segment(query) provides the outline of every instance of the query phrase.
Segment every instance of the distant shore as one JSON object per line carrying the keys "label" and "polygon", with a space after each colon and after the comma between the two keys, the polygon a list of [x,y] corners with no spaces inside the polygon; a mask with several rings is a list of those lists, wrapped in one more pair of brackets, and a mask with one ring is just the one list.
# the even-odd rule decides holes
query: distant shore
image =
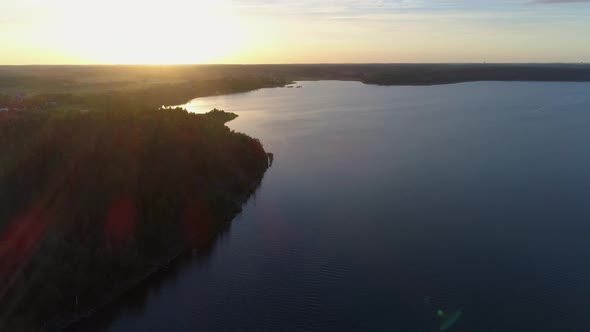
{"label": "distant shore", "polygon": [[380,85],[433,85],[488,81],[499,81],[506,82],[519,81],[542,82],[590,82],[590,66],[579,65],[561,66],[507,65],[468,65],[442,66],[412,67],[407,67],[397,70],[385,71],[381,73],[373,73],[362,79],[362,83]]}
{"label": "distant shore", "polygon": [[296,81],[338,80],[357,81],[367,84],[384,85],[432,85],[482,81],[541,81],[564,82],[590,82],[590,65],[581,63],[577,64],[490,64],[480,63],[478,64],[297,64],[275,65],[184,65],[150,66],[142,65],[108,66],[0,66],[0,94],[35,96],[51,94],[102,95],[118,91],[125,94],[142,94],[152,98],[154,93],[162,98],[162,90],[171,96],[173,91],[181,92],[166,105],[178,105],[190,98],[255,90],[264,87],[277,87]]}

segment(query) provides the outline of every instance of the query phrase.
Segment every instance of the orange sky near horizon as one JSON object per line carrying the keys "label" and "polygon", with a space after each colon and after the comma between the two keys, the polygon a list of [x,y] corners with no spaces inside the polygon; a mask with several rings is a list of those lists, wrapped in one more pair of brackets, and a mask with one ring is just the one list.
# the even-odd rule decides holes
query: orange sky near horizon
{"label": "orange sky near horizon", "polygon": [[590,31],[590,2],[547,4],[532,4],[527,0],[500,0],[492,5],[482,0],[416,1],[401,0],[381,1],[344,0],[340,1],[320,1],[302,0],[298,2],[275,0],[170,0],[166,1],[108,0],[93,2],[66,0],[4,0],[0,6],[0,44],[4,45],[0,57],[0,64],[182,64],[205,63],[313,63],[398,62],[590,62],[590,44],[585,40]]}

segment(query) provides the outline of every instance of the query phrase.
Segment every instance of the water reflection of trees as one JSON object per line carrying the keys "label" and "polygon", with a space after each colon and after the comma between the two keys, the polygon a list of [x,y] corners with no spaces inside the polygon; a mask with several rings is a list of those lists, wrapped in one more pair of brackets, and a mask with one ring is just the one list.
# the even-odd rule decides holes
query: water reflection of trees
{"label": "water reflection of trees", "polygon": [[96,332],[106,330],[114,320],[122,314],[127,315],[139,314],[144,311],[150,294],[158,293],[162,287],[169,283],[173,283],[181,275],[188,270],[200,265],[206,264],[209,260],[219,243],[230,230],[232,223],[225,223],[212,234],[210,240],[191,245],[191,248],[185,251],[173,260],[151,275],[135,287],[131,289],[118,299],[100,308],[88,316],[83,318],[65,329],[66,332],[71,331],[81,331]]}

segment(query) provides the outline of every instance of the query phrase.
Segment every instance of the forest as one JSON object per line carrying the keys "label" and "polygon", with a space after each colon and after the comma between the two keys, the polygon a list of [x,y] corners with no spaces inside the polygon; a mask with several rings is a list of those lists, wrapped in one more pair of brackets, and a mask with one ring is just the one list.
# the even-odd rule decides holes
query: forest
{"label": "forest", "polygon": [[284,86],[289,83],[283,80],[265,77],[231,78],[225,78],[205,80],[185,80],[178,82],[171,82],[147,84],[131,89],[118,89],[116,83],[105,85],[95,86],[84,91],[75,91],[65,87],[56,90],[50,88],[54,85],[48,82],[39,90],[29,90],[33,87],[25,84],[22,88],[22,92],[7,92],[18,88],[13,85],[10,89],[6,86],[2,89],[2,78],[0,74],[0,108],[24,110],[46,110],[50,109],[67,110],[80,110],[85,109],[117,111],[126,112],[133,110],[157,109],[163,106],[184,104],[194,98],[215,95],[247,92],[263,88]]}
{"label": "forest", "polygon": [[237,115],[217,110],[201,115],[189,113],[182,109],[150,108],[154,101],[129,107],[121,97],[122,104],[110,107],[116,98],[105,98],[103,106],[96,102],[96,110],[85,112],[62,109],[0,112],[0,295],[0,331],[35,331],[41,328],[52,330],[65,326],[71,319],[107,302],[183,251],[207,245],[219,230],[239,212],[242,205],[257,188],[269,164],[267,154],[258,140],[229,129],[225,124]]}
{"label": "forest", "polygon": [[[172,104],[182,104],[192,98],[219,93],[243,92],[264,87],[275,87],[284,85],[294,81],[317,80],[337,80],[358,81],[367,84],[390,85],[427,85],[479,81],[590,81],[590,65],[582,63],[578,64],[543,63],[515,64],[475,63],[471,64],[435,64],[408,63],[404,64],[315,64],[263,65],[170,65],[164,66],[150,65],[90,66],[0,66],[0,93],[11,94],[23,93],[28,95],[51,94],[82,94],[99,95],[108,91],[112,92],[142,94],[156,91],[156,96],[175,95],[175,100],[183,99]],[[190,91],[199,95],[184,94]],[[169,90],[179,90],[171,95]]]}

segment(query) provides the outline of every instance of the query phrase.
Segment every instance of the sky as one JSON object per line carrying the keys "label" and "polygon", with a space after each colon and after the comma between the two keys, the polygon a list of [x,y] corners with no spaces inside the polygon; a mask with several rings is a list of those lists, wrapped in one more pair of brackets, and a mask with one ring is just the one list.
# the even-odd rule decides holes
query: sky
{"label": "sky", "polygon": [[198,63],[323,63],[479,62],[590,62],[590,0],[301,0],[295,1],[273,0],[1,0],[0,5],[0,64],[147,64]]}

